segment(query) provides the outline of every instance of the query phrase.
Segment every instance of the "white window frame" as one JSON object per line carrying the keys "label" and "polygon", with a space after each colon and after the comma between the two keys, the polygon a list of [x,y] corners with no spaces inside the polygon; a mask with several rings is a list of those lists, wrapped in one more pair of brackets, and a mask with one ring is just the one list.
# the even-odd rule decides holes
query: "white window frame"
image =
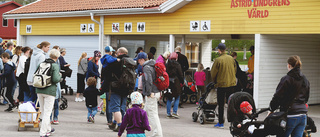
{"label": "white window frame", "polygon": [[[8,27],[8,19],[6,19],[2,18],[2,27]],[[7,21],[6,26],[4,26],[4,20],[6,20]]]}

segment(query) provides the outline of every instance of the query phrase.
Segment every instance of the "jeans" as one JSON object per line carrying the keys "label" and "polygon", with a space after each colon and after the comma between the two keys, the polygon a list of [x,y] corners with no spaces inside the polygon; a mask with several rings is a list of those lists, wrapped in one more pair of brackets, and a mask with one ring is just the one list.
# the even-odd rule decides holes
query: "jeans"
{"label": "jeans", "polygon": [[[109,105],[110,104],[109,101],[106,101],[106,116],[108,123],[111,123],[112,121],[112,112],[108,109],[110,108]],[[106,99],[103,100],[107,100],[109,96],[109,94],[107,91],[106,95]]]}
{"label": "jeans", "polygon": [[[55,99],[53,113],[53,120],[58,120],[59,110],[59,99]],[[52,120],[52,113],[50,117],[51,117]]]}
{"label": "jeans", "polygon": [[220,124],[224,124],[224,106],[226,97],[228,99],[230,95],[234,92],[234,87],[227,87],[225,88],[218,88],[217,90],[217,94],[218,106],[219,106],[218,110],[219,118],[219,122]]}
{"label": "jeans", "polygon": [[46,134],[47,133],[51,131],[50,116],[51,113],[54,105],[55,97],[50,95],[42,94],[38,94],[38,96],[40,108],[41,116],[39,117],[43,119],[42,120],[40,132],[40,136],[45,136]]}
{"label": "jeans", "polygon": [[[158,102],[157,96],[156,98],[157,95],[154,96],[156,97],[150,98],[152,97],[145,97],[145,109],[147,113],[148,119],[149,122],[152,128],[151,130],[152,134],[152,137],[163,137],[162,133],[162,129],[158,113],[158,105],[157,100]],[[157,93],[155,94],[160,94],[161,93]]]}
{"label": "jeans", "polygon": [[[176,99],[175,97],[173,109],[173,114],[177,114],[177,112],[179,104],[180,97],[179,95]],[[167,108],[167,114],[168,116],[171,115],[171,103],[173,99],[174,98],[167,98],[167,106],[166,104]]]}
{"label": "jeans", "polygon": [[36,91],[35,92],[35,87],[31,86],[29,86],[30,93],[24,92],[24,100],[25,102],[30,101],[35,102],[37,99],[37,94],[35,93]]}
{"label": "jeans", "polygon": [[89,120],[90,115],[91,117],[95,117],[95,116],[97,112],[97,106],[95,107],[87,107],[88,111],[87,119]]}
{"label": "jeans", "polygon": [[287,122],[286,129],[284,137],[289,137],[290,133],[291,135],[291,137],[302,137],[303,133],[307,123],[307,116],[305,115],[300,115],[302,116],[290,117],[290,115],[287,119]]}

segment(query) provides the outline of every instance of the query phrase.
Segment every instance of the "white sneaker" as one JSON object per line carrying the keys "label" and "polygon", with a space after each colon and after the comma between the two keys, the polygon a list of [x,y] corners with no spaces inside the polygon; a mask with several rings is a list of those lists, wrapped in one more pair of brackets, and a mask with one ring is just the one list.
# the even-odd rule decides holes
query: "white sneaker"
{"label": "white sneaker", "polygon": [[78,102],[82,102],[83,100],[84,99],[78,98]]}
{"label": "white sneaker", "polygon": [[81,98],[75,98],[75,102],[79,102],[79,99]]}
{"label": "white sneaker", "polygon": [[85,101],[85,97],[84,98],[83,96],[82,101]]}

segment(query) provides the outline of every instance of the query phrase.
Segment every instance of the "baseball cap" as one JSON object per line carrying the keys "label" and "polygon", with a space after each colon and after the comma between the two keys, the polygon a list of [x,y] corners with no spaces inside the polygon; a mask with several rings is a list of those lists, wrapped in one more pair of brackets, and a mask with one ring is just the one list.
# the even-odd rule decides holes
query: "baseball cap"
{"label": "baseball cap", "polygon": [[251,112],[253,108],[252,107],[250,103],[246,101],[243,101],[240,105],[240,109],[244,114],[245,112],[245,114],[250,112],[250,110]]}
{"label": "baseball cap", "polygon": [[134,60],[143,59],[147,59],[148,57],[146,53],[144,52],[140,52]]}
{"label": "baseball cap", "polygon": [[226,45],[224,43],[220,43],[219,45],[218,43],[218,47],[217,45],[216,50],[218,49],[222,50],[226,50]]}
{"label": "baseball cap", "polygon": [[115,51],[111,46],[106,46],[105,49],[106,52],[110,52]]}

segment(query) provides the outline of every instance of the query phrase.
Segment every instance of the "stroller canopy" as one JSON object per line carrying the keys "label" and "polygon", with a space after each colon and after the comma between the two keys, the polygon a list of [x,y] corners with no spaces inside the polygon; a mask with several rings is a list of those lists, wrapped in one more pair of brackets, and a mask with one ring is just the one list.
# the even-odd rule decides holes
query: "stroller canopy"
{"label": "stroller canopy", "polygon": [[228,100],[228,104],[227,115],[228,122],[232,122],[236,119],[235,118],[237,115],[242,113],[240,109],[240,104],[244,101],[248,101],[251,105],[253,108],[252,112],[254,113],[252,114],[256,113],[256,107],[253,98],[249,93],[245,92],[237,92],[231,95],[230,96]]}

